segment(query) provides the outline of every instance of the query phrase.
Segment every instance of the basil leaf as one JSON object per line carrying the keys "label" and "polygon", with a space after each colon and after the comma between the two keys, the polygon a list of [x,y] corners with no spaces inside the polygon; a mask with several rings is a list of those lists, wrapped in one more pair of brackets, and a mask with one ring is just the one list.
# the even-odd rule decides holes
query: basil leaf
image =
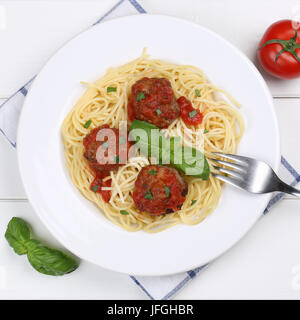
{"label": "basil leaf", "polygon": [[209,178],[210,170],[209,165],[205,156],[203,153],[196,149],[188,146],[181,146],[176,142],[176,138],[172,136],[171,141],[171,162],[174,167],[185,174],[196,177],[206,180]]}
{"label": "basil leaf", "polygon": [[197,201],[196,200],[192,200],[191,202],[191,206],[195,204]]}
{"label": "basil leaf", "polygon": [[157,159],[159,163],[168,163],[170,160],[170,141],[163,136],[160,131],[158,127],[154,125],[147,122],[138,120],[134,120],[131,125],[130,132],[130,139],[135,141],[140,150],[142,154],[149,157],[153,157]]}
{"label": "basil leaf", "polygon": [[154,170],[150,170],[149,173],[149,174],[154,175],[158,174],[156,173],[158,172]]}
{"label": "basil leaf", "polygon": [[[171,163],[173,167],[186,174],[198,177],[204,180],[208,179],[210,173],[210,169],[206,158],[204,154],[198,150],[194,148],[181,145],[180,137],[173,137],[170,139],[165,138],[156,126],[147,122],[138,120],[135,119],[132,123],[130,130],[130,138],[135,141],[142,154],[149,157],[153,157],[157,159],[159,163],[166,164]],[[153,140],[154,134],[156,131],[156,139]]]}
{"label": "basil leaf", "polygon": [[68,256],[64,253],[58,250],[49,248],[41,244],[40,241],[34,239],[30,239],[30,231],[28,226],[25,221],[19,218],[15,217],[10,220],[6,230],[5,237],[9,243],[16,253],[20,255],[27,254],[28,259],[32,266],[38,271],[45,274],[52,275],[62,275],[74,271],[78,266],[77,262],[72,258]]}
{"label": "basil leaf", "polygon": [[89,128],[90,124],[91,126],[92,121],[90,120],[89,120],[84,124],[84,128]]}
{"label": "basil leaf", "polygon": [[209,130],[205,129],[204,129],[203,133],[205,134],[209,132]]}
{"label": "basil leaf", "polygon": [[9,244],[19,256],[27,253],[26,241],[30,240],[30,231],[25,221],[19,218],[15,217],[13,217],[10,221],[7,227],[7,229],[5,233],[5,237]]}
{"label": "basil leaf", "polygon": [[31,265],[39,272],[44,274],[56,276],[60,276],[71,272],[77,269],[78,265],[76,261],[72,258],[68,256],[64,253],[58,250],[49,248],[45,246],[41,245],[35,245],[29,249],[28,254],[28,259]]}
{"label": "basil leaf", "polygon": [[31,239],[26,242],[27,251],[33,250],[39,246],[41,246],[41,245],[40,241],[33,239]]}
{"label": "basil leaf", "polygon": [[124,210],[120,210],[120,213],[123,215],[129,215],[128,211]]}
{"label": "basil leaf", "polygon": [[140,92],[136,97],[136,101],[139,101],[145,99],[145,95],[144,92]]}
{"label": "basil leaf", "polygon": [[197,89],[195,90],[195,94],[199,97],[201,97],[200,91]]}
{"label": "basil leaf", "polygon": [[[147,122],[138,120],[134,120],[131,125],[130,132],[130,138],[131,140],[136,142],[138,147],[140,148],[141,153],[145,154],[143,155],[151,156],[151,133],[152,129],[157,130],[156,126]],[[160,152],[159,151],[159,146],[153,146],[153,148],[156,147],[156,151]]]}
{"label": "basil leaf", "polygon": [[118,90],[114,87],[107,87],[107,91],[108,93],[111,92],[115,92]]}

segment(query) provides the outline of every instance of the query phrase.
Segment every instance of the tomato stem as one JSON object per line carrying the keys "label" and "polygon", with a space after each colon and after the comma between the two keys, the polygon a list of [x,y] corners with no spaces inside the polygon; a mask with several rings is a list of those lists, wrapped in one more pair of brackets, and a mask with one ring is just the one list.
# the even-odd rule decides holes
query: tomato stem
{"label": "tomato stem", "polygon": [[265,42],[258,50],[260,50],[266,46],[266,45],[273,44],[280,44],[283,48],[277,54],[274,61],[277,66],[277,61],[279,57],[283,52],[287,52],[291,53],[298,62],[300,62],[300,59],[297,54],[295,50],[296,48],[300,48],[300,43],[299,45],[296,41],[298,32],[295,29],[295,34],[291,39],[287,40],[277,39],[273,39]]}

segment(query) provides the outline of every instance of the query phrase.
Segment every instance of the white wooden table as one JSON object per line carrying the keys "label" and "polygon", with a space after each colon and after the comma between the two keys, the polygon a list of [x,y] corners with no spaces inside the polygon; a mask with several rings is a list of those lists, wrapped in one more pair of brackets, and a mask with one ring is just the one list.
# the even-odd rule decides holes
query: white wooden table
{"label": "white wooden table", "polygon": [[[213,263],[177,295],[177,299],[285,298],[300,299],[300,282],[297,277],[300,273],[300,201],[293,199],[284,199],[267,216],[263,217],[245,237],[227,253]],[[4,240],[4,233],[8,222],[13,215],[26,218],[34,228],[35,234],[55,246],[60,246],[41,223],[28,202],[21,183],[17,165],[16,152],[0,134],[0,299],[73,299],[145,299],[146,297],[127,275],[111,272],[83,261],[77,272],[63,277],[50,277],[39,274],[31,268],[25,258],[15,255]],[[94,22],[111,7],[115,4],[116,0],[87,1],[81,0],[67,1],[61,0],[43,1],[0,1],[0,104],[35,74],[52,54],[67,40]],[[255,62],[256,45],[265,29],[271,23],[282,18],[289,18],[300,13],[300,0],[255,0],[250,1],[228,0],[175,0],[139,0],[148,13],[173,15],[196,22],[217,32],[245,52],[248,57]],[[300,80],[281,81],[265,77],[272,92],[280,127],[282,154],[300,171]]]}

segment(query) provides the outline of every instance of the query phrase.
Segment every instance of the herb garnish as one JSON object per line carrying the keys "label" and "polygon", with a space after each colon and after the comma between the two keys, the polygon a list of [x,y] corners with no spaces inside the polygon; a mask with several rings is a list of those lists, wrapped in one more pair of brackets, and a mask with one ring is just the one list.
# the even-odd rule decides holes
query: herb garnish
{"label": "herb garnish", "polygon": [[145,95],[144,92],[141,91],[136,97],[136,101],[139,101],[145,99]]}
{"label": "herb garnish", "polygon": [[99,186],[97,185],[94,186],[90,188],[96,193],[98,190]]}
{"label": "herb garnish", "polygon": [[205,134],[209,132],[209,130],[205,129],[204,129],[203,133]]}
{"label": "herb garnish", "polygon": [[197,89],[195,90],[195,94],[199,97],[201,97],[200,91]]}
{"label": "herb garnish", "polygon": [[115,162],[118,163],[119,163],[119,156],[115,156]]}
{"label": "herb garnish", "polygon": [[192,110],[194,111],[189,112],[189,118],[193,118],[197,113],[197,110]]}
{"label": "herb garnish", "polygon": [[153,197],[150,190],[149,189],[146,193],[144,198],[147,199],[153,199]]}
{"label": "herb garnish", "polygon": [[90,120],[86,121],[86,123],[84,124],[84,128],[89,128],[90,124],[91,126],[92,121]]}
{"label": "herb garnish", "polygon": [[111,92],[115,92],[118,90],[114,87],[107,87],[107,91],[108,93]]}
{"label": "herb garnish", "polygon": [[168,186],[164,186],[165,193],[167,198],[171,197],[170,196],[170,190]]}
{"label": "herb garnish", "polygon": [[124,210],[120,210],[120,213],[123,215],[129,215],[128,211]]}
{"label": "herb garnish", "polygon": [[162,112],[158,107],[156,110],[157,115],[163,114],[162,113]]}
{"label": "herb garnish", "polygon": [[149,174],[154,175],[156,175],[157,171],[153,170],[151,170],[150,169]]}
{"label": "herb garnish", "polygon": [[195,204],[197,201],[196,200],[192,200],[191,202],[191,206]]}

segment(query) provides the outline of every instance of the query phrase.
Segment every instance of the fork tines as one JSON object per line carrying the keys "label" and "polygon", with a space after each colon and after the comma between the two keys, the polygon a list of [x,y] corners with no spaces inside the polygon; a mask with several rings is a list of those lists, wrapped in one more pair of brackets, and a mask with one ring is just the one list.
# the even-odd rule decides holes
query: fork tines
{"label": "fork tines", "polygon": [[211,158],[211,160],[221,165],[234,169],[235,170],[231,170],[227,168],[221,167],[214,165],[213,167],[220,172],[225,174],[226,175],[214,174],[212,175],[226,182],[232,182],[232,178],[228,177],[228,175],[232,176],[236,178],[241,179],[242,178],[241,174],[246,172],[247,162],[244,157],[239,156],[230,154],[225,154],[217,152],[213,152],[214,155],[230,160],[235,161],[236,163],[223,160],[215,159]]}

